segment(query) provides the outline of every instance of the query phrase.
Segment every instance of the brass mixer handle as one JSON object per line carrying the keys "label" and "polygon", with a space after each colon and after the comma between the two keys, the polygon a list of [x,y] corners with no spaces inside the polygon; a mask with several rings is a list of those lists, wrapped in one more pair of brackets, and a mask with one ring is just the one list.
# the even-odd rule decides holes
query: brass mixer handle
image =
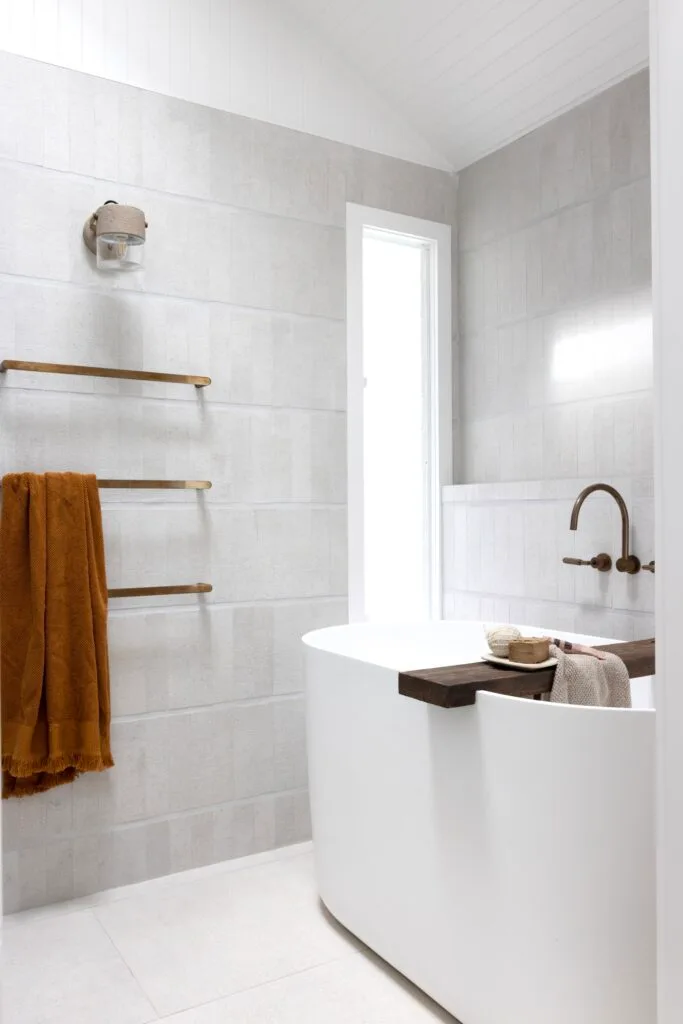
{"label": "brass mixer handle", "polygon": [[606,572],[612,569],[612,557],[605,553],[601,553],[588,560],[584,560],[576,558],[568,557],[563,558],[563,564],[582,566],[589,566],[601,572]]}

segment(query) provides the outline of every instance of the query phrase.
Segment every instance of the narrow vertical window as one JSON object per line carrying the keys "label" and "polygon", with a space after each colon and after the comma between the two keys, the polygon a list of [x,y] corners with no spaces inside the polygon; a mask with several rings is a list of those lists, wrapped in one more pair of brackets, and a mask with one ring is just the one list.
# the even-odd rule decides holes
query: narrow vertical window
{"label": "narrow vertical window", "polygon": [[441,488],[450,481],[451,437],[450,378],[450,234],[449,227],[355,207],[349,209],[349,318],[349,507],[350,613],[352,621],[413,621],[440,617]]}

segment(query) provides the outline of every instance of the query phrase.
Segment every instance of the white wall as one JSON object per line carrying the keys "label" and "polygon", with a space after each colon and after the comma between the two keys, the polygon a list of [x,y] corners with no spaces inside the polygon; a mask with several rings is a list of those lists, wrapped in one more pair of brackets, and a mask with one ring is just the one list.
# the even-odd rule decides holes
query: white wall
{"label": "white wall", "polygon": [[344,61],[333,53],[281,0],[25,0],[0,0],[0,49],[302,131],[426,165],[449,169],[449,162]]}
{"label": "white wall", "polygon": [[683,345],[681,341],[681,239],[683,235],[683,124],[680,99],[683,94],[683,6],[679,0],[655,0],[652,8],[653,240],[653,300],[655,330],[656,456],[657,565],[658,847],[658,1024],[680,1024],[683,1001],[683,823],[683,687],[681,681],[681,624],[683,620],[683,546],[681,542],[681,510],[683,506],[682,446],[683,408],[681,385],[683,378]]}

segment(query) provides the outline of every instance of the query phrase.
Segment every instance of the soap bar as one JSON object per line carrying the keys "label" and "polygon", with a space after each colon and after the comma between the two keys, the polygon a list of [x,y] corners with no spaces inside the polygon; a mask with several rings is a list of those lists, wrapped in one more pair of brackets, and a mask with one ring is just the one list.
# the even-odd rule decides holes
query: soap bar
{"label": "soap bar", "polygon": [[549,650],[550,642],[547,638],[537,637],[531,637],[529,638],[522,638],[512,641],[509,646],[509,655],[510,661],[517,662],[524,664],[537,664],[549,659],[550,654]]}

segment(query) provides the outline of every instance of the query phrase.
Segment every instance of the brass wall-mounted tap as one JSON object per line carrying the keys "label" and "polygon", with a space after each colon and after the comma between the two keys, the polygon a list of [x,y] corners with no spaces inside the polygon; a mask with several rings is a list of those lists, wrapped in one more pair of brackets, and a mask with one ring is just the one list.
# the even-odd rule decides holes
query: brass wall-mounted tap
{"label": "brass wall-mounted tap", "polygon": [[[622,552],[616,563],[617,571],[632,574],[637,574],[641,568],[640,560],[634,555],[630,553],[630,521],[627,506],[621,494],[612,486],[604,483],[596,483],[585,488],[579,495],[576,500],[571,514],[570,529],[575,532],[578,527],[579,513],[587,497],[598,491],[603,491],[613,497],[620,511],[622,524]],[[597,556],[586,564],[593,564],[597,569],[602,567],[597,563],[599,559],[606,566],[605,556]],[[576,560],[562,559],[565,563],[576,564]],[[606,567],[602,571],[608,571]]]}

